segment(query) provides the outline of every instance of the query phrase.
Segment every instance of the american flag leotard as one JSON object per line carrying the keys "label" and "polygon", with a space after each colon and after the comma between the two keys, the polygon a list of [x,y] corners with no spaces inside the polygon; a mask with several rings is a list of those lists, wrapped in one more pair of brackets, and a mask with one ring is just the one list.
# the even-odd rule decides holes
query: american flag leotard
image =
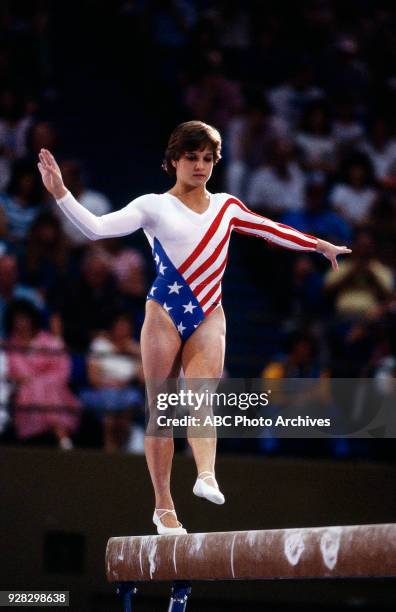
{"label": "american flag leotard", "polygon": [[317,239],[283,224],[272,221],[251,211],[238,199],[226,193],[211,194],[207,210],[202,213],[196,213],[175,196],[169,193],[144,195],[135,199],[121,210],[97,217],[78,203],[69,191],[63,198],[57,201],[66,216],[90,239],[125,236],[140,228],[143,229],[152,248],[157,271],[157,276],[147,297],[160,303],[170,316],[182,339],[186,340],[198,326],[221,302],[221,283],[226,265],[231,231],[257,236],[286,248],[302,251],[316,251]]}

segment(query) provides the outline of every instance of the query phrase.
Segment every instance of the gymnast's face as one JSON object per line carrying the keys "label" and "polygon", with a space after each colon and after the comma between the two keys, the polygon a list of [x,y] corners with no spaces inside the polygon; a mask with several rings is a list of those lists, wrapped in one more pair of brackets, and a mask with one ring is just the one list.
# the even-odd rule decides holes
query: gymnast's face
{"label": "gymnast's face", "polygon": [[214,157],[213,152],[209,147],[205,147],[203,150],[187,151],[183,153],[179,160],[176,160],[172,162],[176,170],[177,182],[182,183],[191,187],[197,187],[204,186],[209,179],[212,173],[214,162]]}

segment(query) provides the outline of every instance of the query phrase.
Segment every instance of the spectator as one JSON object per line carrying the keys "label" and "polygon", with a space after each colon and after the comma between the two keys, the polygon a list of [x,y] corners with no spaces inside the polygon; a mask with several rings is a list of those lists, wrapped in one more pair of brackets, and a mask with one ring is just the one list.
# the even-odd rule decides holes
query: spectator
{"label": "spectator", "polygon": [[54,124],[47,120],[41,120],[34,124],[29,132],[27,139],[27,158],[36,164],[38,154],[41,148],[47,148],[57,152],[57,145],[58,137]]}
{"label": "spectator", "polygon": [[[324,65],[325,80],[327,78],[326,87],[337,96],[348,100],[348,102],[361,104],[366,102],[371,78],[366,60],[359,45],[359,37],[349,34],[334,32],[335,38],[333,41],[333,46],[327,59],[328,66]],[[361,32],[362,38],[366,35]],[[344,29],[342,26],[338,29]]]}
{"label": "spectator", "polygon": [[8,360],[9,378],[16,386],[14,423],[18,440],[26,440],[49,432],[54,435],[60,448],[65,449],[72,448],[71,435],[76,432],[79,425],[79,401],[71,392],[68,386],[70,374],[70,361],[64,350],[63,339],[54,336],[41,328],[39,311],[30,303],[24,300],[18,300],[9,305],[6,317],[6,325],[8,340]]}
{"label": "spectator", "polygon": [[376,334],[375,326],[369,321],[355,317],[354,321],[350,318],[333,322],[329,327],[328,342],[330,358],[330,367],[332,378],[352,378],[367,377],[371,376],[371,368],[376,350]]}
{"label": "spectator", "polygon": [[286,125],[281,119],[272,115],[268,104],[264,98],[255,96],[249,102],[245,112],[233,118],[230,122],[227,136],[228,140],[228,156],[225,181],[226,181],[226,191],[234,194],[242,200],[246,200],[246,189],[251,173],[263,164],[268,154],[268,147],[274,139],[286,135]]}
{"label": "spectator", "polygon": [[335,142],[331,134],[331,125],[329,116],[323,104],[315,103],[305,108],[300,130],[296,133],[295,141],[300,151],[303,167],[309,172],[321,172],[324,181],[326,176],[334,171],[336,159],[336,151]]}
{"label": "spectator", "polygon": [[68,252],[65,244],[65,240],[59,220],[51,212],[44,212],[35,219],[27,236],[26,247],[19,259],[19,267],[21,282],[37,289],[46,301],[55,293],[59,292],[66,279],[68,260]]}
{"label": "spectator", "polygon": [[45,306],[44,302],[38,291],[32,288],[23,285],[18,282],[18,277],[17,260],[14,254],[6,254],[0,257],[0,338],[4,338],[4,317],[5,309],[12,300],[19,299],[26,299],[43,312]]}
{"label": "spectator", "polygon": [[391,190],[394,192],[396,191],[396,159],[392,161],[391,161],[387,169],[386,175],[382,178],[381,183],[383,187],[383,188]]}
{"label": "spectator", "polygon": [[320,364],[318,348],[318,344],[310,333],[303,332],[295,332],[288,337],[285,355],[277,357],[262,370],[262,378],[317,378],[326,372]]}
{"label": "spectator", "polygon": [[308,323],[315,318],[317,319],[321,313],[322,307],[322,295],[323,277],[315,267],[313,258],[308,257],[304,255],[299,255],[293,259],[291,271],[289,275],[284,278],[278,293],[278,305],[277,312],[289,317],[290,322]]}
{"label": "spectator", "polygon": [[16,92],[10,89],[5,89],[0,96],[0,191],[5,190],[9,182],[11,175],[12,164],[15,160],[20,159],[26,155],[26,140],[28,131],[33,121],[32,117],[28,114],[24,114],[23,103],[22,99],[17,96]]}
{"label": "spectator", "polygon": [[130,434],[133,411],[142,406],[143,397],[138,385],[144,383],[139,344],[133,340],[133,323],[126,314],[116,314],[111,320],[104,333],[96,334],[90,346],[91,355],[88,362],[88,378],[92,388],[84,390],[80,396],[85,405],[96,410],[99,417],[103,422],[105,450],[109,452],[122,449],[125,445]]}
{"label": "spectator", "polygon": [[[321,418],[323,409],[327,417],[331,406],[331,400],[328,376],[328,370],[324,368],[321,362],[318,343],[310,333],[298,332],[290,335],[288,339],[285,354],[274,358],[263,370],[261,376],[264,380],[271,379],[271,405],[273,417],[281,413],[284,417],[310,414]],[[305,440],[299,445],[300,440],[295,440],[294,445],[288,440],[280,440],[265,436],[260,441],[260,446],[263,451],[283,446],[285,452],[292,451],[295,446],[298,452],[307,453],[309,446]],[[280,446],[280,442],[284,443]]]}
{"label": "spectator", "polygon": [[7,218],[5,212],[4,208],[0,207],[0,258],[5,254],[13,253],[15,249],[14,245],[9,241],[8,236]]}
{"label": "spectator", "polygon": [[311,235],[317,235],[330,242],[345,244],[349,244],[352,237],[352,227],[341,215],[332,210],[329,210],[326,204],[326,187],[321,180],[317,181],[312,180],[306,187],[305,202],[307,203],[303,209],[295,211],[288,211],[281,216],[281,222]]}
{"label": "spectator", "polygon": [[213,125],[221,131],[226,130],[232,118],[235,114],[239,113],[243,105],[241,90],[239,83],[228,79],[223,69],[221,54],[217,53],[207,59],[200,68],[197,78],[194,83],[190,84],[187,88],[184,101],[187,108],[192,116],[198,119]]}
{"label": "spectator", "polygon": [[330,201],[332,205],[343,217],[348,222],[354,226],[362,225],[367,220],[377,195],[377,192],[373,184],[373,178],[372,167],[368,157],[362,154],[356,154],[345,163],[344,176],[343,181],[335,185],[330,195]]}
{"label": "spectator", "polygon": [[305,176],[299,167],[293,155],[291,142],[277,138],[271,145],[268,163],[257,169],[251,176],[247,191],[247,201],[251,208],[260,210],[265,214],[275,217],[288,210],[300,210],[304,205]]}
{"label": "spectator", "polygon": [[64,335],[67,345],[76,350],[87,350],[95,334],[104,329],[104,322],[109,313],[122,304],[122,297],[116,286],[116,282],[113,276],[109,265],[105,258],[92,252],[87,252],[82,262],[80,278],[74,278],[64,286],[54,298],[53,303],[53,311],[57,313],[64,325]]}
{"label": "spectator", "polygon": [[355,110],[353,102],[348,98],[342,98],[335,102],[335,121],[334,119],[332,134],[338,148],[342,151],[347,151],[358,147],[363,140],[364,132],[362,125],[355,119]]}
{"label": "spectator", "polygon": [[326,275],[324,281],[324,288],[327,294],[333,299],[336,313],[339,317],[354,320],[369,316],[371,312],[375,310],[382,301],[389,297],[393,289],[394,281],[392,270],[380,262],[376,255],[376,246],[369,230],[360,230],[356,235],[352,249],[352,256],[347,260],[341,261],[337,272],[331,269]]}
{"label": "spectator", "polygon": [[374,236],[377,238],[379,259],[396,270],[396,244],[395,240],[396,232],[396,189],[393,188],[380,192],[380,196],[375,202],[370,212],[368,220],[368,224]]}
{"label": "spectator", "polygon": [[7,219],[7,224],[10,240],[18,244],[25,240],[32,224],[36,217],[43,208],[43,194],[41,185],[39,181],[39,175],[34,165],[29,162],[24,161],[20,161],[15,163],[9,185],[6,193],[0,194],[0,205],[2,205]]}
{"label": "spectator", "polygon": [[384,117],[376,116],[372,122],[369,131],[368,139],[363,142],[361,148],[363,152],[367,154],[373,166],[376,178],[381,179],[386,177],[392,162],[396,162],[396,140],[390,136],[388,125]]}
{"label": "spectator", "polygon": [[268,99],[276,116],[283,119],[290,129],[296,128],[300,121],[306,106],[324,98],[324,91],[314,82],[314,75],[312,67],[307,62],[300,62],[293,72],[281,85],[277,85],[269,91]]}

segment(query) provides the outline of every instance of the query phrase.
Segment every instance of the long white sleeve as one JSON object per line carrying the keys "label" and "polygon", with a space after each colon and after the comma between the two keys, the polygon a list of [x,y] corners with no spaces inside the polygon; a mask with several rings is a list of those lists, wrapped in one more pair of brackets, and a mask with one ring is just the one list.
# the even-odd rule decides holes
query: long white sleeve
{"label": "long white sleeve", "polygon": [[86,236],[90,239],[94,240],[109,237],[118,237],[127,235],[141,228],[146,229],[152,222],[153,208],[149,206],[151,198],[150,195],[146,195],[138,197],[123,208],[114,212],[100,216],[95,215],[85,208],[72,195],[68,190],[67,194],[57,201],[58,205],[71,222]]}
{"label": "long white sleeve", "polygon": [[316,251],[316,247],[318,243],[318,238],[281,223],[276,222],[251,211],[242,203],[238,200],[237,217],[234,221],[235,230],[240,233],[254,235],[288,249],[303,251]]}

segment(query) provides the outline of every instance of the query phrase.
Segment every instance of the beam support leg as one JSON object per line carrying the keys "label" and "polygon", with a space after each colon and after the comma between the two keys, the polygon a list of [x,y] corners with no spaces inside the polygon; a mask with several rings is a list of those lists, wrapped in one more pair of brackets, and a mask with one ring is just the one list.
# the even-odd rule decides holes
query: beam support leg
{"label": "beam support leg", "polygon": [[185,582],[177,581],[173,583],[171,594],[171,597],[169,605],[168,612],[185,612],[187,604],[188,598],[191,592],[191,582]]}
{"label": "beam support leg", "polygon": [[120,582],[117,586],[117,595],[121,595],[123,602],[123,606],[124,612],[132,612],[132,597],[137,593],[137,589],[133,582]]}

